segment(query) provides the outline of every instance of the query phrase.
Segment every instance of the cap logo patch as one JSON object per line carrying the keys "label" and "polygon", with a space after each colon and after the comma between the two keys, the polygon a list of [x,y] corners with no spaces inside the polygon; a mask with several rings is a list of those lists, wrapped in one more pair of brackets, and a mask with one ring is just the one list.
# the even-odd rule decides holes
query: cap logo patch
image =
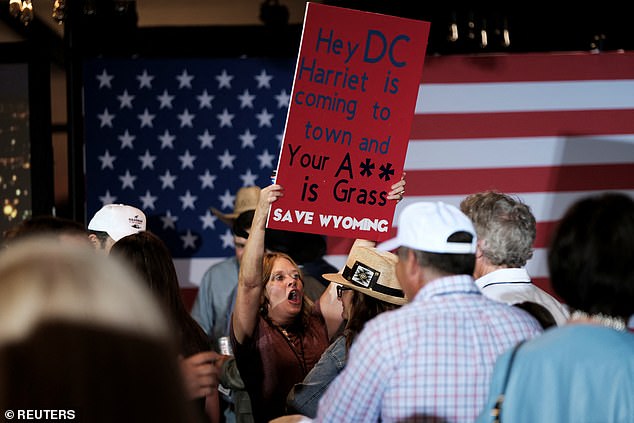
{"label": "cap logo patch", "polygon": [[352,268],[352,275],[350,280],[354,283],[360,286],[367,288],[371,287],[376,281],[381,273],[363,264],[358,261],[356,261]]}
{"label": "cap logo patch", "polygon": [[137,229],[141,230],[143,227],[143,219],[141,218],[137,215],[134,216],[127,219],[131,227]]}

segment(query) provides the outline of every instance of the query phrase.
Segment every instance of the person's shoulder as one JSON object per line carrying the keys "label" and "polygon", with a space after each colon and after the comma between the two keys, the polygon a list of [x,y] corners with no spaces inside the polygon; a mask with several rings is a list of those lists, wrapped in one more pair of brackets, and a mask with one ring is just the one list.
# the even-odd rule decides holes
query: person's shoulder
{"label": "person's shoulder", "polygon": [[200,284],[201,289],[205,289],[212,285],[221,284],[226,284],[233,280],[237,285],[238,274],[239,268],[235,257],[228,257],[210,266],[204,273],[201,279]]}
{"label": "person's shoulder", "polygon": [[563,310],[568,311],[565,305],[562,303],[555,297],[545,290],[536,285],[532,283],[531,286],[538,301],[545,306],[551,306],[559,308]]}
{"label": "person's shoulder", "polygon": [[529,312],[519,307],[483,296],[483,299],[486,303],[486,317],[491,324],[502,327],[506,325],[527,324],[530,326],[537,324],[540,328],[539,323]]}
{"label": "person's shoulder", "polygon": [[341,366],[345,365],[346,347],[346,340],[345,336],[338,336],[328,347],[323,353],[322,357],[330,357],[334,361],[341,364]]}
{"label": "person's shoulder", "polygon": [[524,357],[529,357],[536,362],[540,360],[553,361],[561,360],[566,361],[571,359],[570,351],[584,351],[584,355],[588,350],[588,343],[595,344],[596,340],[589,339],[586,332],[588,325],[566,325],[559,327],[554,327],[545,331],[540,335],[525,342],[521,349]]}
{"label": "person's shoulder", "polygon": [[228,272],[234,270],[238,271],[238,265],[236,257],[228,257],[213,264],[205,271],[205,275],[208,275],[219,272]]}
{"label": "person's shoulder", "polygon": [[578,324],[570,323],[565,325],[555,328],[547,333],[554,332],[552,336],[567,342],[574,342],[575,339],[581,342],[587,342],[589,345],[598,343],[602,345],[609,343],[614,343],[614,345],[626,345],[629,350],[634,351],[630,348],[634,345],[634,334],[627,330],[617,330],[604,326],[596,324]]}
{"label": "person's shoulder", "polygon": [[401,307],[396,309],[383,312],[373,318],[365,323],[364,328],[362,332],[367,330],[375,332],[375,336],[387,336],[404,327],[410,322],[411,322],[419,315],[410,308]]}
{"label": "person's shoulder", "polygon": [[345,348],[346,339],[344,335],[340,335],[331,343],[327,350],[330,351],[335,351],[341,348]]}
{"label": "person's shoulder", "polygon": [[367,321],[362,330],[354,340],[350,352],[350,359],[354,351],[357,357],[381,354],[386,366],[396,366],[407,356],[411,346],[416,344],[418,340],[428,332],[420,329],[428,327],[432,329],[427,323],[416,320],[417,315],[407,312],[402,314],[403,308],[393,310],[386,311]]}

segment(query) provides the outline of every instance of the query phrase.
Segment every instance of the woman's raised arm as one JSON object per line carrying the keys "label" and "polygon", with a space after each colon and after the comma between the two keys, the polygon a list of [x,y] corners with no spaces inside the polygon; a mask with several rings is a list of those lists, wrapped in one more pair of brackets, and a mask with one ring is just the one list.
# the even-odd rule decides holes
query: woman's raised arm
{"label": "woman's raised arm", "polygon": [[261,190],[259,200],[255,212],[251,228],[241,261],[238,282],[238,289],[232,319],[235,337],[239,343],[243,343],[246,338],[252,335],[256,327],[261,298],[265,285],[262,280],[262,262],[265,246],[264,242],[266,222],[271,204],[283,194],[281,185],[271,185]]}

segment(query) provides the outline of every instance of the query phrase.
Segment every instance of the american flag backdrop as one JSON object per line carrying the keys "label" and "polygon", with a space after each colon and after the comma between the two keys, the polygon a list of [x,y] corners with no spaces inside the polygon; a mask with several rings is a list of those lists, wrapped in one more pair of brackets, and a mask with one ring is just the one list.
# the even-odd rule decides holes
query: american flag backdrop
{"label": "american flag backdrop", "polygon": [[[517,195],[530,205],[538,221],[538,235],[534,257],[527,268],[538,284],[547,287],[546,248],[551,230],[571,202],[590,194],[614,189],[634,196],[634,52],[427,57],[425,62],[405,166],[407,173],[407,196],[396,208],[396,217],[408,202],[441,200],[456,205],[468,194],[490,188]],[[116,202],[135,204],[149,214],[149,226],[171,246],[183,285],[196,284],[210,263],[233,253],[229,229],[209,214],[210,205],[230,212],[236,190],[243,185],[266,185],[276,164],[294,72],[295,61],[241,60],[98,60],[87,63],[85,77],[87,212],[90,217],[103,203]],[[351,240],[331,238],[328,244],[328,259],[339,268],[344,262]]]}
{"label": "american flag backdrop", "polygon": [[[266,186],[276,165],[287,113],[295,60],[238,59],[218,60],[192,60],[94,60],[85,64],[85,102],[87,213],[89,219],[104,203],[123,203],[137,206],[148,215],[148,227],[167,243],[175,259],[182,284],[198,283],[206,267],[218,259],[233,254],[233,240],[230,229],[208,210],[213,207],[225,212],[232,212],[236,191],[243,186]],[[190,270],[195,263],[197,270]]]}

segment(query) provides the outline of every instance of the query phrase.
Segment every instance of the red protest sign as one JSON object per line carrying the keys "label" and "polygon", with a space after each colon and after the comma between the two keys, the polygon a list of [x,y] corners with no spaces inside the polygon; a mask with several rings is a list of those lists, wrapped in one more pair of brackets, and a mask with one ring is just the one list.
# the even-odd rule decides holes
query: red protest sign
{"label": "red protest sign", "polygon": [[422,70],[430,24],[426,22],[317,4],[308,3],[284,136],[278,165],[276,182],[284,187],[285,195],[274,203],[269,214],[268,227],[294,231],[379,240],[386,238],[392,223],[396,201],[386,199],[391,186],[401,178]]}

